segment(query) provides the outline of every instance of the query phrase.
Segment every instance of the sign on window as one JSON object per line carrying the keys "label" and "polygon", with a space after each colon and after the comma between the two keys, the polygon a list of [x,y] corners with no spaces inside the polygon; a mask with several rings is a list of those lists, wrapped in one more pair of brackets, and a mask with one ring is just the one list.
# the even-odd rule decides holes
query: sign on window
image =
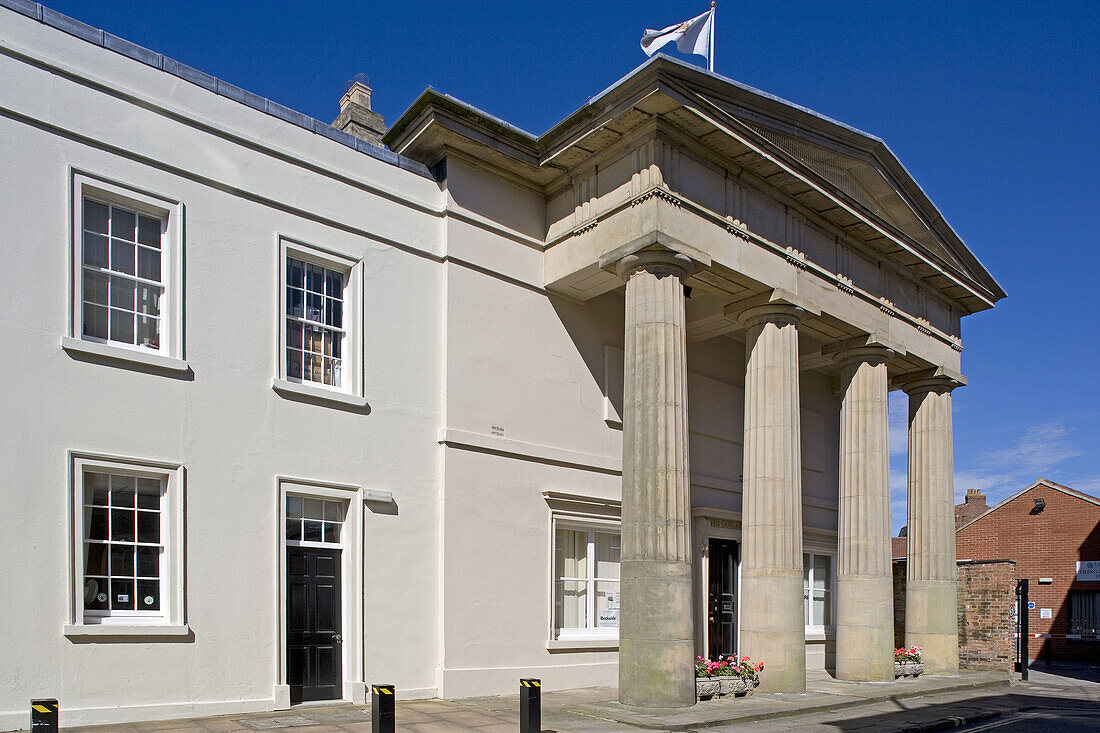
{"label": "sign on window", "polygon": [[1076,581],[1100,581],[1100,560],[1095,561],[1085,561],[1077,562]]}

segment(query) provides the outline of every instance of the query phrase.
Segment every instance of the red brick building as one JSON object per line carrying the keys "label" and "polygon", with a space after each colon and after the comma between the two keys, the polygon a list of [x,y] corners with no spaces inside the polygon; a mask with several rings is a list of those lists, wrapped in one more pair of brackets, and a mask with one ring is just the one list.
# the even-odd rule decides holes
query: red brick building
{"label": "red brick building", "polygon": [[1052,660],[1100,663],[1100,640],[1096,639],[1100,622],[1100,499],[1040,477],[1035,483],[959,526],[956,532],[956,554],[959,559],[979,561],[1007,558],[1016,561],[1016,578],[1029,580],[1030,599],[1036,606],[1029,613],[1029,632],[1053,635],[1048,639],[1032,639],[1029,648],[1031,659],[1045,658],[1048,651]]}
{"label": "red brick building", "polygon": [[[986,498],[980,489],[968,489],[963,503],[955,505],[955,524],[956,530],[964,524],[978,517],[989,509]],[[907,527],[903,527],[900,531],[899,536],[892,538],[892,555],[893,559],[905,558],[907,554]]]}

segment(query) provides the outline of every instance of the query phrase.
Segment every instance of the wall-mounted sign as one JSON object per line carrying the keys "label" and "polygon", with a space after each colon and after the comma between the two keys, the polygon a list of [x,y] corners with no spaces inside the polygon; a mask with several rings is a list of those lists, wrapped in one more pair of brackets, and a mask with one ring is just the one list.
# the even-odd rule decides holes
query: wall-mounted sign
{"label": "wall-mounted sign", "polygon": [[1081,561],[1076,563],[1077,568],[1076,577],[1076,581],[1100,581],[1100,560],[1094,561]]}
{"label": "wall-mounted sign", "polygon": [[619,613],[618,609],[609,609],[598,612],[598,619],[597,626],[601,628],[619,628]]}
{"label": "wall-mounted sign", "polygon": [[1042,585],[1049,585],[1053,583],[1053,578],[1049,577],[1038,577],[1038,583]]}
{"label": "wall-mounted sign", "polygon": [[1040,619],[1052,619],[1052,609],[1048,608],[1040,608]]}
{"label": "wall-mounted sign", "polygon": [[1036,607],[1036,603],[1034,602],[1028,602],[1026,607],[1030,610],[1034,610]]}

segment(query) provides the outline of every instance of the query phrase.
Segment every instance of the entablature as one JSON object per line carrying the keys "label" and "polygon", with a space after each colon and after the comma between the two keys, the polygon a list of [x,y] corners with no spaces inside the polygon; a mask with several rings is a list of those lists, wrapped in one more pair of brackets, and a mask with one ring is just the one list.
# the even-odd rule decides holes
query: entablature
{"label": "entablature", "polygon": [[575,301],[585,301],[621,287],[624,283],[611,263],[633,245],[660,247],[687,253],[701,265],[685,281],[692,291],[688,304],[688,340],[698,341],[721,336],[743,337],[744,326],[737,321],[735,304],[766,293],[785,292],[802,302],[811,313],[799,330],[821,346],[871,333],[882,334],[897,351],[896,368],[899,372],[938,366],[960,369],[961,340],[915,314],[907,313],[888,300],[856,285],[851,279],[821,267],[793,249],[777,244],[658,185],[653,187],[545,250],[544,272],[548,290]]}

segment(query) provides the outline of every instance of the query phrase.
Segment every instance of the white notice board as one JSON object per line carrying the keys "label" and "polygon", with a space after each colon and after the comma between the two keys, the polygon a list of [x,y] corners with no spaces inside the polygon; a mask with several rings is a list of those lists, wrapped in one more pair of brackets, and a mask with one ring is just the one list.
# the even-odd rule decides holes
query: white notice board
{"label": "white notice board", "polygon": [[1100,560],[1094,561],[1080,561],[1076,563],[1077,568],[1076,573],[1076,581],[1100,581]]}

